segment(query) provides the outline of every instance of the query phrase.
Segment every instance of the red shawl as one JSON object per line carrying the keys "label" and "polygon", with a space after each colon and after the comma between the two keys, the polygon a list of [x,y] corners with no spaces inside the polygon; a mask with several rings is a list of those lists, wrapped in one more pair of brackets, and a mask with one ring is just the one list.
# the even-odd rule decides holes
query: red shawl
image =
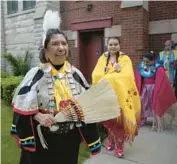
{"label": "red shawl", "polygon": [[[158,67],[155,76],[156,76],[155,79],[154,93],[153,98],[153,109],[154,109],[157,116],[161,117],[173,104],[177,102],[174,92],[170,84],[168,77],[167,77],[165,72],[163,68],[162,67]],[[135,75],[136,84],[139,92],[139,94],[141,94],[142,84],[142,78],[138,70],[136,70]]]}

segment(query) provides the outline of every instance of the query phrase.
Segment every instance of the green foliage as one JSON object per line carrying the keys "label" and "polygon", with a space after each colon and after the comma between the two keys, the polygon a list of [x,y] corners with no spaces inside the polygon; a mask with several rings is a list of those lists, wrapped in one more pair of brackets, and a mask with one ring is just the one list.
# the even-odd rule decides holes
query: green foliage
{"label": "green foliage", "polygon": [[9,103],[12,101],[13,95],[15,90],[22,80],[24,78],[21,76],[9,76],[11,77],[3,78],[1,80],[1,97]]}
{"label": "green foliage", "polygon": [[1,163],[4,164],[19,164],[20,154],[20,150],[17,146],[15,140],[10,135],[10,128],[12,123],[13,115],[12,109],[9,103],[8,104],[5,100],[1,100],[1,134]]}
{"label": "green foliage", "polygon": [[83,143],[80,144],[79,155],[78,160],[78,164],[84,164],[85,160],[89,158],[90,157],[90,153],[87,146]]}
{"label": "green foliage", "polygon": [[9,76],[7,73],[1,70],[1,78],[5,78]]}
{"label": "green foliage", "polygon": [[23,76],[27,73],[30,68],[31,56],[29,52],[30,51],[26,51],[26,52],[23,58],[22,55],[20,56],[15,57],[15,56],[10,53],[6,52],[3,55],[4,57],[9,63],[12,67],[12,71],[14,76],[18,76],[22,75]]}

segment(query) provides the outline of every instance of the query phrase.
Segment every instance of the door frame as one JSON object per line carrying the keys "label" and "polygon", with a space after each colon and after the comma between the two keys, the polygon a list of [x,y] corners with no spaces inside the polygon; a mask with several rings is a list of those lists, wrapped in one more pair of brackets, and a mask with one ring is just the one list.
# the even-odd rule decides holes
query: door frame
{"label": "door frame", "polygon": [[79,63],[78,61],[79,69],[82,70],[81,65],[82,59],[81,55],[83,46],[82,48],[81,45],[82,47],[81,40],[81,34],[85,33],[94,32],[102,32],[103,34],[103,36],[101,40],[101,52],[99,53],[103,53],[104,51],[104,44],[105,46],[104,40],[105,36],[104,38],[105,32],[104,28],[99,28],[101,29],[94,29],[82,30],[78,31],[78,59]]}
{"label": "door frame", "polygon": [[81,38],[80,34],[82,33],[93,32],[99,31],[103,31],[103,35],[104,35],[102,39],[101,51],[104,52],[104,48],[105,42],[104,44],[105,40],[105,36],[104,38],[105,34],[105,32],[104,28],[100,28],[98,29],[94,29],[82,30],[78,31],[77,36],[78,39],[77,42],[78,47],[77,45],[78,49],[78,60],[79,60],[78,64],[80,68],[80,62],[81,56],[80,58],[81,52],[81,44],[80,41],[81,43]]}

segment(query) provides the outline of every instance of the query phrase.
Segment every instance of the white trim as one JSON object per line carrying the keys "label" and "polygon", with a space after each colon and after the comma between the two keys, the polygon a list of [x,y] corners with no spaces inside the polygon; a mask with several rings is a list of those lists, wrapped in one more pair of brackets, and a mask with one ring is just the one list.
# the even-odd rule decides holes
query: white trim
{"label": "white trim", "polygon": [[18,12],[23,12],[23,1],[19,0],[18,1]]}
{"label": "white trim", "polygon": [[27,14],[33,12],[37,11],[36,10],[36,6],[33,8],[27,10],[23,10],[23,1],[22,0],[18,0],[18,8],[17,12],[12,14],[8,14],[7,1],[5,1],[6,3],[6,7],[5,5],[6,9],[6,18],[16,17],[17,16]]}
{"label": "white trim", "polygon": [[119,36],[117,37],[121,36],[121,25],[113,25],[113,26],[109,28],[105,28],[105,37],[106,37]]}
{"label": "white trim", "polygon": [[173,19],[169,20],[165,20],[155,21],[149,22],[149,34],[155,34],[170,33],[176,33],[177,31],[177,19]]}
{"label": "white trim", "polygon": [[171,40],[173,40],[175,44],[176,42],[177,44],[177,33],[171,35]]}
{"label": "white trim", "polygon": [[148,11],[148,1],[138,0],[140,1],[122,1],[121,4],[121,8],[128,8],[132,7],[141,6]]}
{"label": "white trim", "polygon": [[31,9],[23,11],[19,11],[16,13],[6,15],[5,19],[6,17],[7,19],[12,17],[16,17],[17,16],[26,14],[34,12],[33,13],[37,10],[34,8],[32,9]]}

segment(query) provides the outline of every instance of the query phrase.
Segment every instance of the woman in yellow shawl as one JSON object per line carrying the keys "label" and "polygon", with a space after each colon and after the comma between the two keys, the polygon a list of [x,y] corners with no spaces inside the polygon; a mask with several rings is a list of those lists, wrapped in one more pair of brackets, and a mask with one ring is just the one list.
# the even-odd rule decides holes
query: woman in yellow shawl
{"label": "woman in yellow shawl", "polygon": [[117,95],[118,101],[120,105],[121,109],[121,116],[116,119],[118,120],[111,120],[103,122],[103,126],[107,129],[108,133],[108,142],[106,145],[106,150],[109,151],[115,149],[115,156],[120,158],[124,156],[123,150],[123,146],[125,141],[129,141],[129,142],[133,141],[134,136],[137,135],[137,121],[139,121],[141,104],[137,89],[135,83],[134,79],[134,75],[131,61],[129,57],[121,52],[120,49],[119,38],[115,37],[108,38],[108,52],[105,53],[100,57],[92,74],[92,81],[93,85],[98,83],[100,80],[104,79],[108,80],[111,85],[114,89]]}

